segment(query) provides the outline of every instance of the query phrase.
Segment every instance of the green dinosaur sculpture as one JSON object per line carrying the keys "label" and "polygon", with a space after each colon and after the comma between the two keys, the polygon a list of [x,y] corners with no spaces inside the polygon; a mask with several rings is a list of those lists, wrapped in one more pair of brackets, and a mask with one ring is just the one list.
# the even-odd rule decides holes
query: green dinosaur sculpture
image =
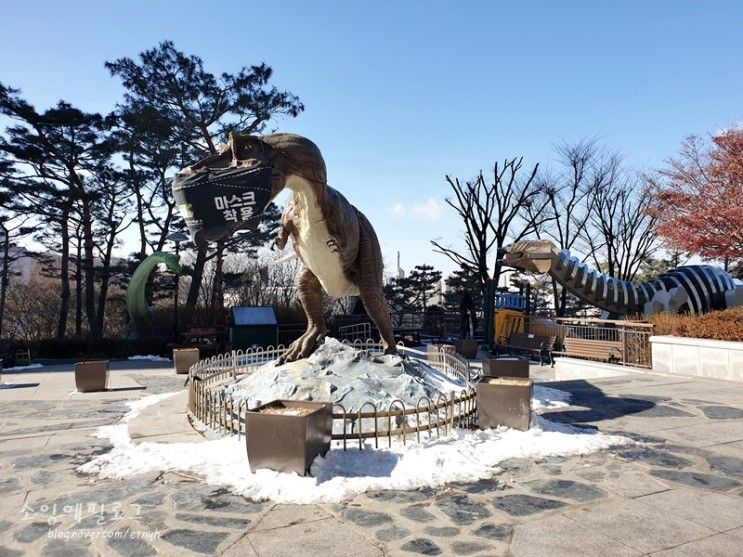
{"label": "green dinosaur sculpture", "polygon": [[151,273],[160,263],[164,263],[169,271],[178,274],[182,273],[182,268],[179,262],[179,257],[173,254],[162,252],[154,252],[140,263],[133,274],[126,292],[126,302],[127,310],[131,319],[131,327],[127,335],[130,338],[139,338],[142,331],[145,330],[154,310],[146,301],[145,288]]}

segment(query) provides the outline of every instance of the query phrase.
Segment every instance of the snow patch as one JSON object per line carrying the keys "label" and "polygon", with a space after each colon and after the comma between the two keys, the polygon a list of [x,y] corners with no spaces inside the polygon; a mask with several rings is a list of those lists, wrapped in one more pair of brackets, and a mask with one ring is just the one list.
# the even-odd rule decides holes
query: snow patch
{"label": "snow patch", "polygon": [[130,409],[118,424],[107,426],[103,426],[98,429],[95,436],[99,438],[106,438],[110,440],[114,446],[114,452],[117,447],[132,446],[131,440],[128,429],[128,423],[140,414],[144,409],[161,401],[176,395],[183,391],[178,391],[174,392],[157,394],[126,402]]}
{"label": "snow patch", "polygon": [[[499,463],[510,458],[540,458],[550,456],[581,455],[633,442],[625,437],[605,434],[549,421],[533,413],[532,428],[525,432],[502,428],[480,431],[455,431],[449,436],[424,440],[418,445],[409,438],[407,447],[397,440],[388,449],[382,440],[378,450],[370,445],[360,452],[353,444],[346,452],[336,443],[326,455],[315,460],[308,477],[262,469],[251,473],[248,464],[244,438],[230,437],[193,443],[132,443],[128,433],[128,422],[148,406],[178,393],[149,396],[129,404],[131,409],[119,424],[100,428],[98,435],[110,439],[115,448],[78,467],[79,472],[98,475],[103,478],[124,478],[152,471],[178,471],[200,475],[209,484],[226,486],[236,493],[252,499],[289,503],[341,502],[368,490],[408,490],[426,487],[437,488],[454,481],[475,481],[493,476]],[[535,387],[535,399],[531,402],[535,408],[568,403],[569,395],[549,388]]]}
{"label": "snow patch", "polygon": [[142,361],[163,362],[171,362],[170,358],[153,355],[134,355],[127,358],[127,360],[132,361]]}
{"label": "snow patch", "polygon": [[36,369],[44,367],[43,364],[37,363],[33,363],[28,365],[22,366],[17,366],[9,368],[5,368],[1,371],[4,373],[7,372],[27,370],[32,369]]}
{"label": "snow patch", "polygon": [[533,388],[531,405],[532,411],[538,410],[549,409],[562,408],[570,406],[571,394],[567,392],[539,385],[534,385]]}

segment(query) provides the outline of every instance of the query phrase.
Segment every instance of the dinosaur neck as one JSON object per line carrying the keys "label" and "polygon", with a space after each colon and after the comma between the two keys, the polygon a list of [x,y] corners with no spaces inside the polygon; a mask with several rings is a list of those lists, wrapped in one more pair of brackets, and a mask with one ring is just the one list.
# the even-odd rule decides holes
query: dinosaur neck
{"label": "dinosaur neck", "polygon": [[565,288],[573,294],[585,301],[607,311],[620,314],[631,314],[642,313],[646,302],[649,300],[649,293],[646,285],[615,279],[590,268],[567,250],[562,250],[553,260],[550,270],[550,275]]}
{"label": "dinosaur neck", "polygon": [[286,188],[292,192],[295,202],[302,211],[310,213],[321,212],[323,204],[325,185],[310,181],[299,175],[292,174],[287,177]]}
{"label": "dinosaur neck", "polygon": [[126,303],[128,312],[133,321],[136,323],[148,317],[153,311],[151,307],[147,304],[145,292],[147,282],[150,274],[160,263],[165,263],[169,270],[175,272],[180,272],[180,267],[178,259],[175,255],[161,252],[155,252],[142,261],[133,274],[128,285],[126,295]]}

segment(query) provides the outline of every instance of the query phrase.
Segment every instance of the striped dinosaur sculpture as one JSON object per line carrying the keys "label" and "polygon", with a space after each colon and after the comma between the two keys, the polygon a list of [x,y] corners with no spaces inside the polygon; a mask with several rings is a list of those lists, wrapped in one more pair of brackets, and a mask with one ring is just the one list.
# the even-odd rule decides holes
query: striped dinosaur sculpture
{"label": "striped dinosaur sculpture", "polygon": [[146,301],[145,290],[148,279],[150,275],[160,263],[164,263],[169,271],[178,274],[182,272],[179,257],[173,254],[162,252],[154,252],[142,261],[133,273],[126,291],[126,306],[131,320],[129,329],[127,333],[127,338],[140,338],[141,334],[146,330],[154,310]]}
{"label": "striped dinosaur sculpture", "polygon": [[501,260],[503,264],[520,270],[538,273],[548,273],[561,285],[579,298],[608,312],[623,315],[642,314],[646,316],[659,312],[682,313],[701,313],[711,310],[743,305],[743,282],[733,278],[721,268],[708,265],[694,265],[678,267],[667,272],[648,282],[639,283],[615,279],[590,268],[567,250],[561,250],[550,240],[524,240],[503,248],[504,256]]}

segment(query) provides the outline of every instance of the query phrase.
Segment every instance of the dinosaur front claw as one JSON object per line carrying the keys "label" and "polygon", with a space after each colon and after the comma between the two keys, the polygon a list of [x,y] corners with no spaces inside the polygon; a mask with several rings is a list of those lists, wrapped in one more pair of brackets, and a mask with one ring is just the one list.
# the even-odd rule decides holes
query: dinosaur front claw
{"label": "dinosaur front claw", "polygon": [[291,344],[283,356],[278,359],[277,365],[282,365],[285,363],[294,361],[308,357],[312,354],[317,347],[325,339],[325,333],[313,327],[306,332],[298,339]]}

